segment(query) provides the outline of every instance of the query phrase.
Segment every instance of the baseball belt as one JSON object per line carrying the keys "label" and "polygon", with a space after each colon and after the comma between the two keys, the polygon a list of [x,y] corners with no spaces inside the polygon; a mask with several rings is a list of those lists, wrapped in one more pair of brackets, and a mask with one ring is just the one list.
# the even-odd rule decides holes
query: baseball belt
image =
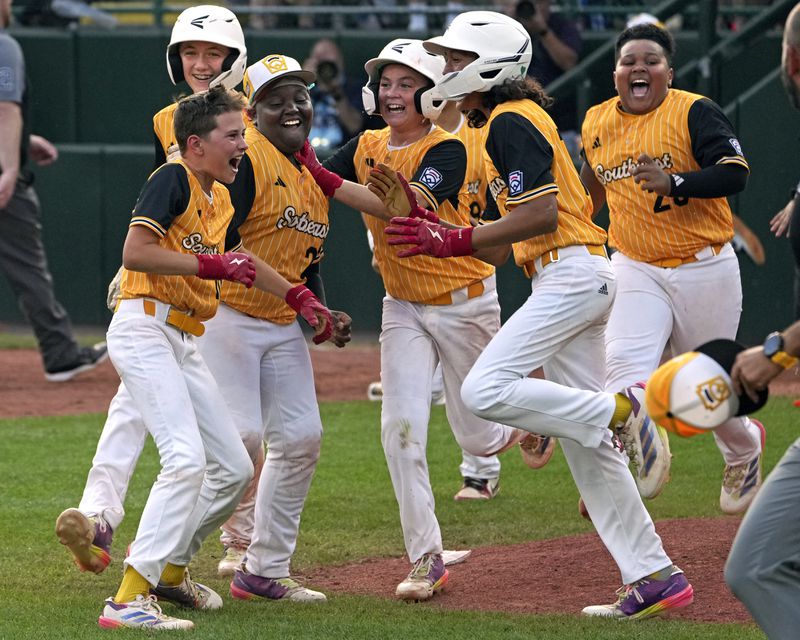
{"label": "baseball belt", "polygon": [[[171,326],[181,331],[198,337],[204,335],[205,327],[201,322],[189,314],[170,306],[164,321],[167,325]],[[156,310],[156,303],[152,300],[142,298],[143,308],[145,314],[153,317],[157,317]],[[116,303],[118,309],[121,300]]]}
{"label": "baseball belt", "polygon": [[[554,248],[544,253],[537,259],[526,262],[524,266],[525,273],[531,278],[537,271],[536,261],[540,261],[539,270],[543,270],[547,265],[560,261],[559,252],[559,248]],[[572,245],[570,246],[561,248],[562,254],[567,250],[572,251],[572,249],[581,247],[585,249],[589,255],[600,256],[608,258],[608,254],[604,245]]]}
{"label": "baseball belt", "polygon": [[697,262],[718,255],[725,245],[720,243],[719,245],[711,245],[705,248],[694,255],[686,258],[670,258],[652,261],[647,263],[653,266],[664,268],[675,268],[682,265]]}

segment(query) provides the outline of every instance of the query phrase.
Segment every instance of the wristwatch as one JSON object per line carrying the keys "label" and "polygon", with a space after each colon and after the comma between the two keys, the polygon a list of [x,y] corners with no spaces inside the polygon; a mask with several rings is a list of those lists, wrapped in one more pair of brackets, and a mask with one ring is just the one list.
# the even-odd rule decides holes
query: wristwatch
{"label": "wristwatch", "polygon": [[785,369],[789,369],[798,363],[798,358],[791,356],[784,351],[784,342],[782,334],[776,331],[769,334],[766,338],[763,344],[764,356],[768,358],[774,363]]}

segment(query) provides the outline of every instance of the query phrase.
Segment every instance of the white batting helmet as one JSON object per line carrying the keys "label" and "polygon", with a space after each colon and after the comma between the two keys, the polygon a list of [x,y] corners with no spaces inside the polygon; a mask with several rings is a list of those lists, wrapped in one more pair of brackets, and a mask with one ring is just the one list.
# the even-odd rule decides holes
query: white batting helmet
{"label": "white batting helmet", "polygon": [[364,66],[368,76],[367,84],[362,88],[362,100],[365,111],[370,115],[379,112],[378,95],[381,71],[388,64],[402,64],[421,74],[431,81],[432,85],[417,91],[414,98],[416,110],[425,117],[434,120],[440,115],[445,103],[435,90],[436,83],[441,79],[444,66],[444,59],[426,51],[421,40],[402,38],[393,40],[386,45],[377,57],[367,61]]}
{"label": "white batting helmet", "polygon": [[520,79],[525,77],[532,58],[532,46],[530,37],[524,27],[511,17],[493,11],[468,11],[455,17],[443,35],[424,41],[424,49],[442,56],[447,49],[473,52],[479,57],[461,70],[445,74],[436,87],[445,99],[455,100],[460,99],[473,92],[485,92],[509,79]]}
{"label": "white batting helmet", "polygon": [[673,358],[660,366],[647,381],[645,400],[647,413],[660,426],[675,434],[686,437],[716,428],[734,416],[748,414],[758,410],[768,399],[768,390],[760,392],[758,401],[753,401],[745,394],[737,395],[733,388],[730,375],[736,356],[744,347],[735,341],[719,339],[706,343],[696,349]]}
{"label": "white batting helmet", "polygon": [[233,89],[241,82],[247,63],[247,52],[242,29],[234,13],[224,7],[209,5],[200,5],[185,9],[176,20],[166,54],[167,71],[174,85],[184,80],[183,68],[179,53],[179,43],[194,41],[209,42],[227,47],[232,51],[222,64],[222,72],[208,84],[212,87],[221,84],[228,89]]}

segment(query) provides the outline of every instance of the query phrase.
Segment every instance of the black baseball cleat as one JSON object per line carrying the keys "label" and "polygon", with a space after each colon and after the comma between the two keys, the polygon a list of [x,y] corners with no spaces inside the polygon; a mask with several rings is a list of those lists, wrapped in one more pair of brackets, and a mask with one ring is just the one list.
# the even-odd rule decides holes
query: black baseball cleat
{"label": "black baseball cleat", "polygon": [[76,360],[65,365],[54,368],[45,372],[45,377],[48,381],[57,382],[62,382],[70,380],[80,374],[91,370],[108,358],[107,346],[105,342],[100,342],[91,347],[87,347],[80,349]]}

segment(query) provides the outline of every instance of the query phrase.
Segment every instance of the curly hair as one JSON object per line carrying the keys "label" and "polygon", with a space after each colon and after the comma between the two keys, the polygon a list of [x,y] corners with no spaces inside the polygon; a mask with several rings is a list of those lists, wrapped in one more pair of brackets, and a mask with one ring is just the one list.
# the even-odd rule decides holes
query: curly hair
{"label": "curly hair", "polygon": [[621,49],[628,42],[634,40],[650,40],[661,46],[663,50],[668,63],[671,66],[676,47],[674,39],[670,32],[653,24],[640,24],[628,28],[621,32],[616,41],[615,48],[615,62],[619,60]]}
{"label": "curly hair", "polygon": [[[501,85],[494,86],[487,92],[481,93],[482,105],[486,111],[491,112],[497,105],[514,100],[529,99],[545,109],[552,104],[553,100],[538,81],[530,77],[507,80]],[[483,127],[487,120],[482,110],[474,109],[467,114],[469,125],[478,128]]]}

